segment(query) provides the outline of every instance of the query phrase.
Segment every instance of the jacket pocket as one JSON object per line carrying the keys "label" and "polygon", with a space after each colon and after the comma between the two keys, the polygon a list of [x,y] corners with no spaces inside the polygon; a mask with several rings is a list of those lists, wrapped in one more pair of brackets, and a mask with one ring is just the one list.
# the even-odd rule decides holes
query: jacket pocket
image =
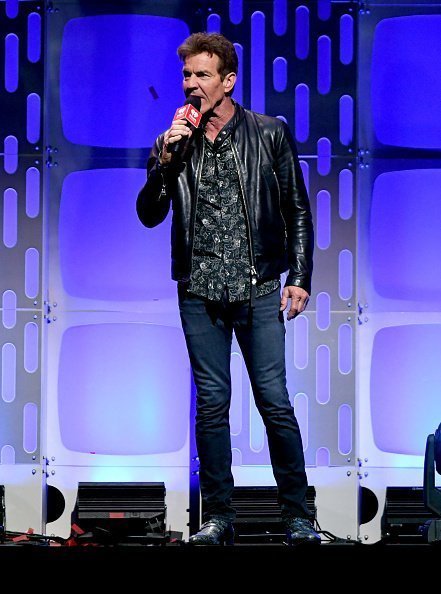
{"label": "jacket pocket", "polygon": [[276,229],[280,232],[280,236],[276,230],[276,236],[279,236],[283,244],[283,249],[286,253],[287,247],[287,228],[285,219],[283,215],[281,205],[280,186],[275,172],[269,163],[260,167],[269,193],[268,207],[269,209],[269,220],[272,220],[273,227],[272,230]]}

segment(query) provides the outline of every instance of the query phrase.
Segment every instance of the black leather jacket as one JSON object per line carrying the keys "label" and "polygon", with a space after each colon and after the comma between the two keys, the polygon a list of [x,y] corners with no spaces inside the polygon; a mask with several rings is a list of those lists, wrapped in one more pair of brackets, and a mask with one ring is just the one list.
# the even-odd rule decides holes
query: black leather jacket
{"label": "black leather jacket", "polygon": [[[310,206],[294,142],[286,124],[281,119],[255,113],[245,109],[236,103],[238,122],[232,134],[232,146],[244,198],[250,243],[252,271],[259,281],[277,277],[283,272],[289,270],[285,285],[296,285],[311,293],[312,258],[314,238]],[[163,133],[158,137],[148,159],[148,177],[146,183],[139,193],[136,206],[139,218],[146,227],[153,227],[165,220],[172,202],[173,213],[171,239],[172,255],[172,279],[179,281],[188,281],[191,273],[192,250],[198,188],[203,160],[203,145],[201,136],[197,132],[189,152],[178,165],[162,168],[157,160],[163,145]]]}

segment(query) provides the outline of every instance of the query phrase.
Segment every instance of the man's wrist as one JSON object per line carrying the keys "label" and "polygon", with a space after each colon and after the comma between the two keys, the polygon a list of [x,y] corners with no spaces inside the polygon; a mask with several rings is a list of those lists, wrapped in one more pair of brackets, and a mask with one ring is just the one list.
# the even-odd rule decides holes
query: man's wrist
{"label": "man's wrist", "polygon": [[171,162],[162,162],[161,164],[161,161],[158,157],[157,164],[157,169],[162,172],[166,172],[170,167]]}

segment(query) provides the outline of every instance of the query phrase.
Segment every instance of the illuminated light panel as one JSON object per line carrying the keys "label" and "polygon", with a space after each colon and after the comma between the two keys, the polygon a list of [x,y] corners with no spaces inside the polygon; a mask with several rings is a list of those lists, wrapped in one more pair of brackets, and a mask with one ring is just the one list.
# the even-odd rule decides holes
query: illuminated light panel
{"label": "illuminated light panel", "polygon": [[302,83],[297,85],[295,91],[295,128],[296,140],[299,142],[307,142],[309,135],[309,128],[310,124],[309,115],[309,104],[310,100],[309,87],[305,84]]}
{"label": "illuminated light panel", "polygon": [[344,95],[340,98],[339,105],[339,119],[340,129],[339,134],[340,142],[344,145],[348,145],[352,142],[353,138],[353,122],[354,118],[353,113],[354,103],[352,97],[348,95]]}
{"label": "illuminated light panel", "polygon": [[[439,269],[439,255],[441,251],[441,212],[440,203],[441,169],[416,169],[389,172],[379,175],[376,179],[373,187],[369,234],[370,246],[370,256],[374,287],[378,294],[386,298],[422,302],[441,299],[441,275],[433,272]],[[424,257],[421,252],[416,246],[422,246]]]}
{"label": "illuminated light panel", "polygon": [[11,19],[16,17],[18,15],[19,9],[19,0],[6,0],[6,16]]}
{"label": "illuminated light panel", "polygon": [[207,19],[207,32],[210,33],[220,33],[221,31],[221,19],[220,15],[213,13],[212,12]]}
{"label": "illuminated light panel", "polygon": [[3,198],[3,244],[8,248],[12,248],[16,246],[17,240],[18,212],[18,198],[17,191],[12,188],[8,188],[4,191]]}
{"label": "illuminated light panel", "polygon": [[325,404],[329,402],[331,396],[330,389],[331,378],[330,367],[330,348],[326,345],[319,345],[316,351],[316,398],[318,403]]}
{"label": "illuminated light panel", "polygon": [[347,14],[343,14],[340,19],[340,60],[342,64],[347,65],[351,63],[353,59],[354,43],[354,22],[352,17]]}
{"label": "illuminated light panel", "polygon": [[321,137],[317,142],[317,170],[320,175],[324,176],[329,174],[331,169],[331,160],[332,148],[331,141],[325,137]]}
{"label": "illuminated light panel", "polygon": [[295,33],[295,51],[297,59],[306,59],[309,54],[309,37],[310,31],[309,9],[305,6],[301,5],[296,10],[296,17],[295,24],[296,28]]}
{"label": "illuminated light panel", "polygon": [[5,445],[1,448],[0,455],[0,463],[3,465],[11,464],[15,464],[15,449],[10,445]]}
{"label": "illuminated light panel", "polygon": [[38,62],[41,56],[41,16],[37,13],[34,12],[29,14],[28,19],[28,35],[27,54],[28,60],[32,63]]}
{"label": "illuminated light panel", "polygon": [[273,62],[273,83],[274,89],[278,92],[282,92],[286,90],[287,82],[287,60],[282,57],[277,57]]}
{"label": "illuminated light panel", "polygon": [[349,220],[353,214],[353,174],[351,170],[347,169],[342,169],[339,174],[339,215],[342,220]]}
{"label": "illuminated light panel", "polygon": [[4,140],[4,169],[7,173],[12,174],[16,172],[18,165],[18,141],[15,136],[9,135]]}
{"label": "illuminated light panel", "polygon": [[319,466],[329,466],[330,464],[330,453],[328,448],[324,447],[321,447],[317,449],[316,454],[316,465]]}
{"label": "illuminated light panel", "polygon": [[170,231],[171,213],[166,221],[153,229],[146,229],[137,218],[135,207],[137,194],[145,182],[146,174],[144,170],[124,168],[120,169],[87,170],[70,173],[64,180],[61,197],[59,220],[59,244],[60,266],[64,289],[72,296],[94,299],[128,301],[171,297],[176,295],[176,283],[170,279]]}
{"label": "illuminated light panel", "polygon": [[320,94],[328,94],[331,88],[331,39],[327,36],[323,35],[318,38],[317,45],[317,58],[318,62],[317,66],[317,89]]}
{"label": "illuminated light panel", "polygon": [[353,289],[353,255],[349,250],[345,249],[339,253],[338,266],[339,297],[343,300],[347,300],[351,298]]}
{"label": "illuminated light panel", "polygon": [[39,363],[39,329],[37,324],[33,322],[28,322],[24,328],[24,368],[29,373],[33,373],[37,371]]}
{"label": "illuminated light panel", "polygon": [[177,451],[184,446],[188,432],[191,382],[188,357],[181,329],[147,324],[123,323],[119,324],[94,324],[70,327],[63,335],[59,363],[58,388],[58,407],[61,439],[67,449],[81,452],[111,455],[128,455],[153,454]]}
{"label": "illuminated light panel", "polygon": [[243,60],[243,46],[237,43],[234,43],[234,47],[235,47],[238,58],[239,71],[238,74],[232,95],[239,104],[243,104],[243,74],[242,70]]}
{"label": "illuminated light panel", "polygon": [[182,65],[176,53],[176,49],[190,33],[187,24],[177,19],[156,16],[133,14],[119,14],[82,17],[71,19],[64,28],[60,64],[60,102],[63,131],[66,139],[73,143],[106,147],[134,148],[151,146],[157,135],[167,129],[177,107],[182,105],[184,98],[182,90]]}
{"label": "illuminated light panel", "polygon": [[371,93],[373,124],[375,133],[379,141],[386,145],[418,148],[441,149],[441,118],[433,116],[440,113],[441,79],[438,72],[441,61],[441,14],[433,15],[415,15],[390,18],[382,20],[376,27],[373,45],[371,73]]}
{"label": "illuminated light panel", "polygon": [[229,0],[229,15],[230,21],[234,24],[238,24],[242,21],[243,15],[243,5],[242,0]]}
{"label": "illuminated light panel", "polygon": [[33,248],[28,248],[25,253],[25,293],[28,298],[33,298],[37,297],[39,291],[40,271],[40,255],[37,249]]}
{"label": "illuminated light panel", "polygon": [[344,455],[349,454],[352,450],[353,445],[352,430],[352,409],[348,404],[344,404],[339,407],[338,412],[338,448],[340,453]]}
{"label": "illuminated light panel", "polygon": [[425,450],[427,435],[434,432],[441,420],[441,400],[440,396],[441,376],[440,354],[441,344],[441,325],[429,324],[411,324],[383,328],[376,333],[373,344],[370,380],[370,399],[373,436],[376,445],[381,451],[399,454],[422,455]]}
{"label": "illuminated light panel", "polygon": [[265,113],[265,22],[265,16],[262,12],[258,11],[252,14],[251,19],[251,44],[252,48],[251,55],[251,109],[259,113]]}
{"label": "illuminated light panel", "polygon": [[5,328],[10,329],[14,327],[16,323],[16,319],[17,313],[16,309],[17,307],[17,296],[15,292],[11,290],[7,290],[3,293],[2,300],[2,323]]}
{"label": "illuminated light panel", "polygon": [[11,92],[17,91],[19,79],[19,39],[17,35],[11,33],[5,36],[5,61],[4,65],[5,69],[4,77],[6,91]]}
{"label": "illuminated light panel", "polygon": [[34,167],[29,167],[26,172],[26,215],[30,218],[34,218],[38,216],[40,211],[40,173],[38,169]]}
{"label": "illuminated light panel", "polygon": [[40,135],[40,121],[41,101],[39,95],[35,93],[30,93],[27,98],[27,128],[26,132],[27,136],[27,140],[31,143],[35,143],[39,141]]}
{"label": "illuminated light panel", "polygon": [[16,378],[17,354],[15,345],[11,343],[5,343],[2,347],[2,367],[1,394],[4,402],[14,402],[16,395]]}
{"label": "illuminated light panel", "polygon": [[320,249],[325,250],[329,248],[331,241],[331,198],[330,193],[326,190],[321,190],[317,196],[317,245]]}
{"label": "illuminated light panel", "polygon": [[275,34],[279,36],[284,35],[287,29],[287,0],[273,0],[273,29]]}
{"label": "illuminated light panel", "polygon": [[294,327],[294,363],[297,369],[304,369],[308,366],[309,340],[309,321],[307,317],[303,315],[298,315]]}
{"label": "illuminated light panel", "polygon": [[330,325],[330,310],[331,304],[330,295],[325,292],[321,292],[317,295],[316,302],[316,313],[317,327],[323,331],[328,329]]}
{"label": "illuminated light panel", "polygon": [[35,452],[37,448],[38,438],[38,409],[36,404],[32,402],[27,402],[23,408],[23,448],[25,452],[30,453]]}
{"label": "illuminated light panel", "polygon": [[339,326],[338,337],[338,366],[339,372],[343,374],[349,374],[352,370],[352,348],[353,334],[351,326],[348,324],[343,324]]}
{"label": "illuminated light panel", "polygon": [[318,0],[317,5],[318,12],[318,16],[320,20],[327,20],[330,18],[331,14],[331,0]]}

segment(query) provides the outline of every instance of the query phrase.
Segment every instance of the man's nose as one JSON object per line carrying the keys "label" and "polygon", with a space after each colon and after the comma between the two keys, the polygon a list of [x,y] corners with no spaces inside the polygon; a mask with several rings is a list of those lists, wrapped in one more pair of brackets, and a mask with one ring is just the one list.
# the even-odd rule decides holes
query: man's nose
{"label": "man's nose", "polygon": [[192,88],[197,88],[197,77],[193,74],[186,80],[187,87]]}

